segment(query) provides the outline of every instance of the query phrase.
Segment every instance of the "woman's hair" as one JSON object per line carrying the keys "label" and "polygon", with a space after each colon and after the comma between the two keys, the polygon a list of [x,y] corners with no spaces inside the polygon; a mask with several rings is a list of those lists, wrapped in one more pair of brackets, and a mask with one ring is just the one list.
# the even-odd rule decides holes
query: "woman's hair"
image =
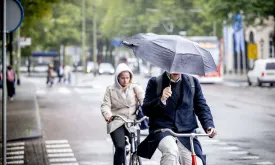
{"label": "woman's hair", "polygon": [[120,73],[119,74],[117,77],[119,82],[119,78],[121,75],[121,73],[126,72],[128,72],[130,76],[130,80],[129,83],[132,83],[132,74],[128,71],[123,71]]}

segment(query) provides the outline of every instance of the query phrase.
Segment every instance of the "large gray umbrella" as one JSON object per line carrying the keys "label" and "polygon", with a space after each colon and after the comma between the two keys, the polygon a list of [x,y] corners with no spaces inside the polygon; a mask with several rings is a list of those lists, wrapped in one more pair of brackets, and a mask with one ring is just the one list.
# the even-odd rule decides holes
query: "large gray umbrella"
{"label": "large gray umbrella", "polygon": [[146,34],[141,33],[124,40],[122,43],[123,45],[132,49],[135,55],[150,63],[167,71],[170,73],[183,73],[199,75],[204,76],[208,72],[217,72],[217,68],[215,63],[210,52],[201,47],[196,43],[184,38],[180,36],[172,35],[158,35],[150,33]]}

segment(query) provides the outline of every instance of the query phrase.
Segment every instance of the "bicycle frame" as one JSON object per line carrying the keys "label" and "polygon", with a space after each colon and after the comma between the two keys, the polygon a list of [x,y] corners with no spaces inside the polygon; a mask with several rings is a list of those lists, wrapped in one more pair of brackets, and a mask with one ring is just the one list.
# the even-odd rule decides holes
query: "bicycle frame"
{"label": "bicycle frame", "polygon": [[[125,125],[128,129],[129,127],[130,137],[130,156],[130,160],[129,164],[131,165],[142,165],[140,158],[136,155],[137,147],[140,141],[139,136],[140,138],[140,129],[136,126],[139,124],[144,120],[148,118],[149,117],[144,117],[141,119],[140,120],[136,120],[130,121],[122,117],[122,116],[117,115],[112,117],[114,117],[114,118],[118,117],[121,118],[125,123]],[[125,154],[125,158],[124,159],[125,165],[127,164],[126,156],[126,152]],[[130,127],[129,125],[130,123]],[[138,161],[138,164],[137,163]]]}
{"label": "bicycle frame", "polygon": [[213,130],[209,131],[211,132],[207,134],[200,134],[194,133],[186,134],[176,133],[171,130],[171,129],[166,128],[164,129],[156,130],[155,133],[165,132],[169,132],[172,136],[177,137],[189,137],[190,139],[191,149],[192,165],[197,165],[196,155],[194,150],[194,146],[193,139],[197,136],[210,136],[213,132]]}

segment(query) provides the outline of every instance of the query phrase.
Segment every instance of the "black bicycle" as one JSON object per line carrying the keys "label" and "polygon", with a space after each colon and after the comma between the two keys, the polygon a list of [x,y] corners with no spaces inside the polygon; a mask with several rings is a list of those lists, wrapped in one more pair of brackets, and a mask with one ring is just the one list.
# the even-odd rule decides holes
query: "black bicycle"
{"label": "black bicycle", "polygon": [[[130,139],[128,139],[129,138],[125,136],[126,145],[128,142],[130,145],[130,149],[125,148],[128,146],[125,146],[124,161],[124,165],[127,165],[127,155],[131,154],[130,155],[129,161],[129,165],[142,165],[141,159],[137,154],[137,148],[140,142],[140,131],[139,124],[144,120],[148,118],[146,116],[142,118],[139,120],[132,120],[126,119],[123,117],[119,115],[115,115],[114,117],[113,115],[113,119],[118,118],[122,119],[125,123],[125,125],[128,129],[130,134]],[[129,140],[129,142],[127,141]]]}

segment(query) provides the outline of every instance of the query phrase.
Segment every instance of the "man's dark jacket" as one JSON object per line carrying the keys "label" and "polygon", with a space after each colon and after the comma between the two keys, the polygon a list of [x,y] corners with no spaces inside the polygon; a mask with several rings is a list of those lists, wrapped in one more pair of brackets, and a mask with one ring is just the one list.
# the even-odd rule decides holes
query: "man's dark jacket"
{"label": "man's dark jacket", "polygon": [[[168,99],[165,106],[161,101],[162,92],[157,96],[157,82],[156,77],[151,78],[148,83],[146,91],[145,97],[142,108],[145,115],[149,117],[149,134],[143,142],[139,145],[138,150],[138,155],[145,158],[151,158],[157,148],[159,143],[165,136],[170,135],[167,133],[155,133],[155,129],[156,130],[164,128],[169,128],[176,132],[181,133],[188,133],[195,132],[195,129],[198,128],[196,117],[197,115],[201,124],[205,131],[209,127],[215,128],[214,127],[213,119],[209,108],[204,97],[199,83],[197,79],[193,77],[195,85],[194,99],[191,90],[191,85],[188,79],[187,75],[181,75],[180,88],[180,92],[173,91],[173,86],[172,89],[173,93],[171,98],[170,96]],[[198,157],[202,158],[205,165],[205,158],[202,154],[202,150],[199,142],[196,137],[194,143],[195,151]],[[162,75],[162,90],[169,86],[169,78],[165,71]],[[179,141],[187,148],[191,150],[189,138],[179,138]],[[175,93],[180,93],[180,96],[174,97]],[[180,97],[180,102],[176,101],[178,97]]]}

